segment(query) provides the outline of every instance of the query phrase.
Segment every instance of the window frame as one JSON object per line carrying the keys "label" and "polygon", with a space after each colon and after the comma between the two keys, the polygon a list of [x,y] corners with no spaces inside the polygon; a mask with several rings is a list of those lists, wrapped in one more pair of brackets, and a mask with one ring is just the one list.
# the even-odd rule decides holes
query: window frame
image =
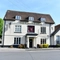
{"label": "window frame", "polygon": [[40,44],[46,44],[46,37],[45,39],[41,39],[40,42]]}
{"label": "window frame", "polygon": [[21,20],[21,16],[17,15],[15,17],[16,20]]}
{"label": "window frame", "polygon": [[29,17],[29,21],[34,21],[34,17]]}
{"label": "window frame", "polygon": [[[35,31],[35,26],[32,26],[28,25],[27,27],[27,32],[29,33],[34,33]],[[33,31],[28,32],[30,31],[28,31],[29,29],[29,27],[33,27]]]}
{"label": "window frame", "polygon": [[56,37],[56,43],[59,44],[60,44],[60,36],[58,34]]}
{"label": "window frame", "polygon": [[41,27],[41,34],[46,34],[46,27]]}
{"label": "window frame", "polygon": [[22,32],[22,28],[21,25],[15,25],[15,33],[21,33]]}
{"label": "window frame", "polygon": [[41,22],[45,22],[46,20],[46,18],[41,17],[40,21],[41,19]]}
{"label": "window frame", "polygon": [[21,44],[21,37],[14,37],[14,45],[17,45]]}

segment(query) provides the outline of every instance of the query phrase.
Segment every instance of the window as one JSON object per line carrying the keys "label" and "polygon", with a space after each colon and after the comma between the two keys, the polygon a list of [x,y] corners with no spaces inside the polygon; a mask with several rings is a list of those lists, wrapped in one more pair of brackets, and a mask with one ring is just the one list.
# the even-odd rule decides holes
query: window
{"label": "window", "polygon": [[14,37],[14,44],[16,45],[21,44],[21,38],[19,37]]}
{"label": "window", "polygon": [[46,27],[41,27],[41,32],[42,34],[46,34]]}
{"label": "window", "polygon": [[16,15],[15,19],[17,20],[21,20],[21,16]]}
{"label": "window", "polygon": [[29,17],[29,21],[34,21],[34,17]]}
{"label": "window", "polygon": [[21,26],[19,25],[15,25],[15,32],[20,32],[21,34]]}
{"label": "window", "polygon": [[57,44],[60,44],[60,36],[58,35],[57,34],[56,39]]}
{"label": "window", "polygon": [[28,26],[28,30],[26,31],[30,32],[34,32],[34,26]]}
{"label": "window", "polygon": [[41,18],[41,22],[45,22],[47,20],[45,18]]}
{"label": "window", "polygon": [[41,44],[46,44],[46,39],[41,39]]}

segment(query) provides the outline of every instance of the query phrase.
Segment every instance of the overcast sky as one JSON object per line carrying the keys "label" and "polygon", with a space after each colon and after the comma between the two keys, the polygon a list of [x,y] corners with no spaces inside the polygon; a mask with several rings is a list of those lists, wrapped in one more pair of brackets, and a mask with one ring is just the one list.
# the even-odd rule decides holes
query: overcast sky
{"label": "overcast sky", "polygon": [[25,12],[29,11],[27,12],[33,12],[46,14],[50,14],[52,17],[56,24],[60,24],[60,0],[0,0],[0,18],[3,18],[7,10],[12,10],[23,11],[27,11]]}

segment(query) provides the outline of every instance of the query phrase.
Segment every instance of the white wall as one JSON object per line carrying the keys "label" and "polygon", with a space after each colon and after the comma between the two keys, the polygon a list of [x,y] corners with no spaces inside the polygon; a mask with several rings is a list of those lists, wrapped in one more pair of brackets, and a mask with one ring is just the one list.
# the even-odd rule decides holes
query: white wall
{"label": "white wall", "polygon": [[25,44],[25,36],[23,36],[17,35],[19,36],[15,35],[6,35],[4,38],[4,45],[14,45],[14,37],[21,37],[21,44]]}
{"label": "white wall", "polygon": [[55,25],[51,25],[51,32],[52,34],[55,30]]}
{"label": "white wall", "polygon": [[51,37],[51,45],[56,45],[56,40],[57,40],[56,36],[59,35],[60,37],[60,29],[55,35]]}
{"label": "white wall", "polygon": [[[51,45],[50,44],[50,34],[49,30],[50,32],[49,26],[51,25],[47,24],[43,24],[45,25],[43,26],[40,24],[34,24],[32,23],[28,24],[30,23],[24,24],[20,24],[20,21],[12,21],[14,22],[11,21],[6,21],[6,24],[8,24],[8,28],[9,29],[5,30],[5,32],[4,45],[10,45],[14,43],[14,37],[17,36],[21,37],[22,38],[22,42],[20,43],[24,44],[25,42],[25,36],[27,33],[27,27],[28,25],[32,25],[35,26],[35,33],[37,33],[38,34],[36,40],[37,40],[36,43],[39,44],[40,44],[41,37],[42,38],[46,38],[47,42],[47,44]],[[21,25],[22,27],[22,33],[14,33],[15,31],[15,25]],[[46,34],[41,34],[41,26],[44,27],[46,27]],[[11,22],[11,25],[9,26],[8,22],[9,24]]]}
{"label": "white wall", "polygon": [[55,45],[54,42],[54,36],[52,36],[51,39],[50,43],[52,44],[50,45]]}
{"label": "white wall", "polygon": [[60,29],[54,36],[54,43],[56,46],[56,38],[57,40],[56,36],[59,35],[60,37]]}

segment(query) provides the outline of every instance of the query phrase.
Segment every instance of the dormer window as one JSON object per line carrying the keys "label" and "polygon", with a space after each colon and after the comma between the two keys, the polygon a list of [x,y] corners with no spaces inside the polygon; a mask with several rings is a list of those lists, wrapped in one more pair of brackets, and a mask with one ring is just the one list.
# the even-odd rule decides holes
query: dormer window
{"label": "dormer window", "polygon": [[29,21],[34,21],[34,17],[29,17]]}
{"label": "dormer window", "polygon": [[17,20],[21,20],[21,16],[16,15],[15,18]]}
{"label": "dormer window", "polygon": [[46,20],[46,18],[41,18],[41,20],[40,18],[41,22],[45,22]]}

